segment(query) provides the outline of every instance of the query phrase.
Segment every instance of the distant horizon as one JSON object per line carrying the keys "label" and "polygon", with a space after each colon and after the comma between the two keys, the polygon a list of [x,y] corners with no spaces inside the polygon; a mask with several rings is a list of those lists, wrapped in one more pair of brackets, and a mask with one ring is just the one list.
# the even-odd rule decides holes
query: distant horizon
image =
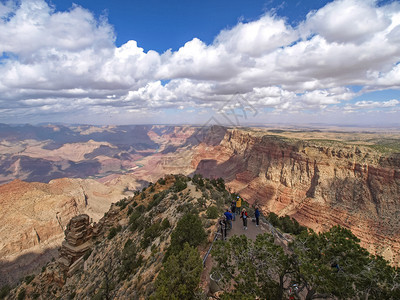
{"label": "distant horizon", "polygon": [[222,124],[205,124],[197,123],[199,124],[179,123],[149,123],[105,124],[76,123],[58,122],[27,123],[8,123],[0,122],[0,125],[15,126],[32,126],[36,127],[45,126],[65,126],[67,127],[84,126],[105,127],[110,126],[177,126],[200,127],[206,127],[219,126],[229,128],[282,128],[290,130],[297,130],[295,128],[305,130],[308,128],[311,130],[321,129],[330,130],[330,129],[334,130],[335,127],[342,128],[370,129],[387,129],[400,130],[400,123],[396,124],[388,124],[384,125],[380,124],[370,124],[366,125],[358,124],[350,124],[306,123],[252,123],[236,125]]}
{"label": "distant horizon", "polygon": [[192,2],[151,0],[146,1],[132,0],[111,1],[101,0],[0,0],[0,123],[33,123],[54,122],[104,124],[204,124],[208,122],[235,124],[257,124],[274,123],[291,124],[318,123],[357,126],[392,126],[400,122],[400,0],[358,0],[286,1],[270,0],[254,1],[228,0]]}

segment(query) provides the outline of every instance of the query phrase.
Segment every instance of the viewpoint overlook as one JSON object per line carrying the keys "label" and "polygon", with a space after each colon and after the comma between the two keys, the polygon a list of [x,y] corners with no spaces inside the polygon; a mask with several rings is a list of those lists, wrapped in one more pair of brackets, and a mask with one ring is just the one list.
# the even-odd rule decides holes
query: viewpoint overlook
{"label": "viewpoint overlook", "polygon": [[85,0],[0,0],[0,300],[137,300],[301,300],[322,299],[339,300],[400,300],[400,0],[262,0],[252,1],[234,0],[170,1],[152,0],[101,1]]}
{"label": "viewpoint overlook", "polygon": [[[180,255],[205,256],[220,229],[218,220],[239,194],[249,212],[249,230],[243,230],[239,214],[225,244],[215,244],[203,268],[201,263],[196,269],[196,293],[236,293],[218,280],[217,291],[209,276],[215,268],[226,277],[223,260],[236,247],[246,246],[240,255],[256,251],[251,241],[265,244],[273,256],[286,255],[289,265],[279,286],[279,269],[266,269],[271,287],[258,295],[307,298],[325,295],[335,298],[341,296],[321,283],[298,279],[288,271],[298,267],[289,263],[291,255],[299,251],[298,240],[335,239],[329,258],[313,257],[313,249],[303,254],[326,267],[345,264],[357,286],[353,295],[384,293],[393,298],[398,288],[397,282],[385,283],[386,289],[366,291],[362,270],[355,271],[343,252],[359,249],[353,260],[366,265],[384,263],[372,260],[368,264],[368,255],[380,255],[386,260],[385,276],[394,276],[390,268],[399,266],[400,229],[398,224],[400,164],[399,148],[400,134],[393,131],[389,133],[360,131],[295,129],[170,126],[8,126],[3,124],[1,146],[3,183],[0,187],[1,215],[1,283],[3,287],[12,286],[24,277],[28,278],[9,293],[11,299],[23,292],[32,297],[45,294],[68,299],[72,295],[78,299],[94,297],[128,298],[132,297],[161,299],[160,282],[172,251],[178,260]],[[199,217],[196,224],[202,228],[198,243],[187,241],[192,250],[180,253],[184,244],[183,240],[173,247],[180,220],[188,214]],[[255,205],[259,207],[263,220],[258,228],[253,221]],[[334,250],[342,238],[353,241],[347,250]],[[321,235],[309,236],[298,228],[308,228]],[[233,278],[239,293],[243,278]],[[246,235],[249,241],[237,240],[234,235]],[[239,262],[230,266],[242,275]],[[196,238],[197,233],[188,228],[190,237]],[[52,132],[51,138],[43,139],[43,133]],[[63,170],[68,170],[69,178],[62,177]],[[297,284],[300,290],[293,293],[293,284]],[[327,277],[324,281],[340,284]],[[326,271],[315,276],[327,276]]]}

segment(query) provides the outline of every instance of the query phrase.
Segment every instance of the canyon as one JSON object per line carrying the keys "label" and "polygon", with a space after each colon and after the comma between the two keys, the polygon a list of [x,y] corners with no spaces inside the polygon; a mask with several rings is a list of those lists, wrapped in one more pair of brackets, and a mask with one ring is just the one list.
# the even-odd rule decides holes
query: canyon
{"label": "canyon", "polygon": [[372,253],[381,255],[395,265],[399,265],[400,228],[399,224],[400,204],[400,154],[389,152],[383,153],[366,145],[354,144],[331,140],[303,140],[274,135],[267,135],[261,132],[248,132],[238,129],[234,129],[227,132],[218,146],[209,146],[195,156],[198,172],[206,176],[224,177],[232,191],[238,192],[246,200],[252,204],[259,205],[264,213],[273,212],[294,217],[298,222],[318,232],[326,230],[335,225],[340,225],[351,230],[361,241],[361,245]]}
{"label": "canyon", "polygon": [[[107,211],[111,203],[132,195],[134,190],[143,188],[166,174],[192,175],[197,173],[210,178],[224,177],[230,192],[237,192],[252,205],[258,205],[264,214],[271,212],[294,217],[300,224],[305,225],[316,231],[324,231],[335,225],[340,225],[351,230],[361,241],[362,246],[372,253],[382,255],[394,265],[399,265],[400,261],[400,135],[396,130],[378,131],[361,129],[269,128],[241,128],[149,125],[141,126],[72,126],[56,125],[7,127],[3,124],[0,128],[0,178],[3,184],[0,188],[1,221],[0,240],[0,259],[7,272],[19,266],[32,265],[28,253],[44,253],[34,257],[42,262],[56,255],[56,245],[60,245],[63,238],[63,230],[71,217],[86,212],[95,222]],[[47,254],[46,249],[52,249],[52,255]]]}

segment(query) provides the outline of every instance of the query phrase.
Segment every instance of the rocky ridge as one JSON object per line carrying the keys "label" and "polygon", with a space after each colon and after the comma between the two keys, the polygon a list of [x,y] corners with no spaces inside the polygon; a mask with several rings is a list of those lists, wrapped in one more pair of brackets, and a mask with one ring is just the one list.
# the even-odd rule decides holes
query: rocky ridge
{"label": "rocky ridge", "polygon": [[[257,129],[230,129],[216,126],[198,132],[196,128],[185,126],[178,127],[152,126],[146,130],[149,140],[160,146],[152,155],[148,155],[145,148],[138,157],[145,157],[136,163],[143,165],[129,174],[115,174],[99,179],[106,187],[93,180],[90,188],[83,184],[86,193],[76,182],[90,182],[70,179],[54,180],[59,189],[51,188],[53,181],[48,185],[17,181],[0,187],[0,201],[3,205],[0,220],[5,226],[1,228],[0,251],[0,256],[9,262],[20,256],[15,262],[24,266],[30,264],[37,266],[44,261],[33,264],[36,260],[22,254],[41,252],[48,248],[46,260],[57,254],[56,248],[63,238],[62,230],[70,218],[80,213],[97,214],[99,219],[112,202],[121,199],[121,191],[128,188],[128,195],[139,186],[138,179],[153,181],[167,173],[182,173],[186,175],[200,173],[210,178],[224,177],[231,191],[237,191],[251,203],[259,203],[265,212],[272,211],[280,215],[291,214],[302,224],[319,231],[325,230],[336,224],[349,228],[361,239],[362,245],[372,252],[381,254],[395,264],[399,263],[399,188],[400,156],[390,151],[382,151],[364,142],[351,142],[354,137],[349,133],[344,139],[332,140],[321,139],[329,133],[320,133],[315,137],[315,133],[270,131]],[[42,219],[47,212],[50,220],[43,226],[31,220]],[[112,138],[117,131],[111,127],[101,129],[96,127],[97,131],[110,132]],[[85,210],[85,192],[88,197],[89,205]],[[8,232],[20,228],[15,237]],[[8,265],[0,268],[11,274]],[[62,227],[60,227],[56,211],[61,219]],[[37,208],[30,204],[34,198]],[[372,135],[365,133],[367,141]],[[9,188],[15,195],[7,194]],[[81,135],[84,128],[78,128]],[[95,129],[87,128],[92,133]],[[341,135],[335,132],[334,137]]]}
{"label": "rocky ridge", "polygon": [[264,212],[272,211],[280,215],[288,214],[296,218],[300,223],[318,231],[325,230],[337,224],[350,229],[361,241],[363,246],[373,253],[381,254],[397,266],[400,262],[400,228],[399,224],[400,204],[400,155],[393,153],[383,153],[367,146],[357,145],[331,140],[301,140],[257,131],[238,129],[230,129],[221,138],[221,142],[216,145],[205,142],[199,145],[191,163],[197,166],[196,172],[211,177],[224,177],[232,191],[239,192],[248,202],[260,204]]}
{"label": "rocky ridge", "polygon": [[85,179],[57,179],[47,183],[28,183],[19,180],[0,186],[0,203],[1,207],[0,216],[0,266],[0,272],[1,284],[12,283],[23,275],[31,272],[40,265],[50,260],[57,255],[57,248],[64,236],[63,232],[71,218],[82,213],[87,213],[94,221],[98,221],[109,208],[111,203],[122,199],[124,186],[108,186],[93,180]]}
{"label": "rocky ridge", "polygon": [[[53,298],[64,299],[102,299],[107,297],[117,299],[147,299],[154,291],[154,280],[161,268],[163,259],[171,239],[171,234],[181,216],[187,213],[199,214],[209,235],[206,243],[198,247],[199,254],[204,255],[215,232],[217,219],[206,219],[206,206],[216,205],[222,214],[222,208],[226,205],[225,198],[229,202],[230,196],[228,192],[213,185],[205,179],[205,186],[200,186],[196,183],[192,183],[186,176],[178,175],[169,175],[133,196],[112,205],[110,209],[97,224],[89,224],[89,216],[82,215],[71,220],[66,231],[66,236],[60,251],[60,257],[57,261],[49,263],[40,273],[21,284],[9,294],[8,299],[15,299],[21,292],[30,298],[47,299]],[[209,280],[203,280],[202,285],[205,291]],[[81,245],[90,245],[83,251]],[[186,182],[186,186],[181,186],[181,182]]]}

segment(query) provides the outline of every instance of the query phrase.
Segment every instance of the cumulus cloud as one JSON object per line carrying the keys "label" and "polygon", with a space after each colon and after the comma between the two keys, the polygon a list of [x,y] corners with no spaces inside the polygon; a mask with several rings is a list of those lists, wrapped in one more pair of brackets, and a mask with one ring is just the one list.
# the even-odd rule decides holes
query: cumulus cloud
{"label": "cumulus cloud", "polygon": [[356,108],[357,107],[368,108],[385,108],[398,106],[400,103],[400,101],[396,99],[391,99],[393,100],[379,102],[377,101],[359,101],[355,103]]}
{"label": "cumulus cloud", "polygon": [[317,34],[324,38],[328,43],[354,43],[358,44],[367,41],[373,35],[383,31],[391,24],[391,18],[381,9],[374,9],[377,1],[375,0],[340,0],[329,3],[324,7],[316,11],[310,12],[307,16],[307,20],[302,24],[301,29],[305,35],[312,35]]}
{"label": "cumulus cloud", "polygon": [[290,26],[286,24],[284,20],[268,14],[266,14],[257,21],[248,23],[240,23],[230,30],[224,30],[216,37],[215,44],[223,46],[229,53],[237,53],[243,55],[247,55],[251,57],[256,57],[264,55],[270,51],[274,51],[278,48],[288,46],[299,38],[299,33]]}
{"label": "cumulus cloud", "polygon": [[[115,47],[115,31],[105,18],[96,19],[91,12],[77,5],[72,6],[68,11],[60,12],[43,0],[24,0],[18,1],[0,2],[0,107],[3,117],[0,121],[8,121],[13,113],[21,115],[25,118],[53,113],[65,114],[65,120],[72,111],[84,111],[95,114],[116,114],[123,112],[157,111],[170,108],[202,111],[206,108],[218,107],[236,95],[240,95],[253,107],[281,112],[312,111],[328,111],[366,92],[385,89],[400,89],[400,4],[396,2],[380,6],[374,0],[336,0],[309,14],[297,27],[290,26],[285,20],[269,12],[252,22],[240,22],[232,28],[222,30],[210,45],[197,38],[193,38],[176,51],[167,50],[164,54],[151,51],[145,52],[133,39],[120,47]],[[345,106],[344,111],[356,111],[360,109],[394,107],[398,105],[397,99],[382,101],[361,101]],[[362,87],[361,91],[355,92],[351,89],[353,85]]]}
{"label": "cumulus cloud", "polygon": [[[75,5],[67,12],[57,12],[44,1],[40,0],[27,0],[21,2],[20,6],[13,5],[13,10],[7,12],[9,15],[12,11],[13,16],[5,19],[0,24],[0,52],[9,52],[18,55],[21,60],[29,62],[29,61],[42,58],[51,50],[75,52],[90,48],[101,49],[107,47],[113,47],[114,36],[112,26],[105,22],[98,22],[89,11]],[[8,8],[12,5],[8,3]]]}

